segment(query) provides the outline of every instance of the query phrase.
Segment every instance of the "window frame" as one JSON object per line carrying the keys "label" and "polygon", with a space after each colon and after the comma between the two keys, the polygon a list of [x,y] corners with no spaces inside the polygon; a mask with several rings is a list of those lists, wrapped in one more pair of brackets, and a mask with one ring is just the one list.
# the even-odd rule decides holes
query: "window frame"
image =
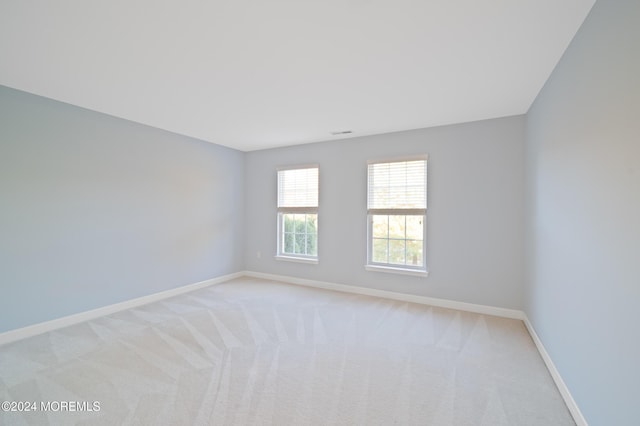
{"label": "window frame", "polygon": [[[276,168],[276,196],[277,218],[276,254],[275,256],[276,260],[283,260],[303,263],[318,264],[319,242],[319,213],[318,215],[320,200],[320,168],[318,164],[304,164],[300,165],[281,167]],[[317,201],[316,206],[290,207],[280,206],[280,180],[279,176],[280,172],[284,172],[292,170],[303,170],[306,169],[317,169]],[[316,254],[312,255],[296,253],[289,253],[284,251],[285,237],[285,216],[290,214],[301,215],[312,214],[316,216],[316,231],[315,235],[316,245]],[[307,235],[305,228],[305,235]]]}
{"label": "window frame", "polygon": [[[428,155],[415,156],[389,159],[371,160],[367,162],[367,261],[364,268],[369,271],[386,272],[425,277],[428,275],[426,250],[427,232],[427,211]],[[424,208],[370,208],[370,167],[374,164],[379,164],[409,162],[413,161],[424,161]],[[379,215],[384,216],[404,216],[405,218],[409,216],[418,216],[422,217],[422,266],[415,266],[406,264],[397,264],[386,262],[377,262],[373,260],[373,243],[374,239],[373,228],[373,221],[374,217]],[[404,237],[406,254],[407,231],[405,226],[405,233]],[[386,240],[390,241],[394,239],[388,234]]]}

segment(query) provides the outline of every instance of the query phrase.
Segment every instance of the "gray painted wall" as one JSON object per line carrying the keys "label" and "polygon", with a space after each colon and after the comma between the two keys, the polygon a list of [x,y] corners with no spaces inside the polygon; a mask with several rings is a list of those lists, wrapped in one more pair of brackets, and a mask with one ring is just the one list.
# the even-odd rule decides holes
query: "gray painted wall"
{"label": "gray painted wall", "polygon": [[639,420],[638,389],[640,381],[640,308],[640,171],[640,2],[599,0],[594,7],[529,112],[527,118],[527,274],[526,311],[550,355],[590,425],[637,425]]}
{"label": "gray painted wall", "polygon": [[[519,116],[464,124],[251,152],[246,154],[246,269],[254,271],[338,283],[510,308],[522,308],[524,233],[523,229],[524,205],[524,116]],[[365,271],[366,255],[366,196],[367,160],[421,154],[429,154],[428,177],[427,259],[429,276],[424,278],[377,272]],[[276,167],[307,163],[320,163],[319,252],[319,265],[293,263],[274,259],[276,248]]]}
{"label": "gray painted wall", "polygon": [[0,291],[0,332],[84,311],[243,270],[243,153],[28,94],[0,86]]}

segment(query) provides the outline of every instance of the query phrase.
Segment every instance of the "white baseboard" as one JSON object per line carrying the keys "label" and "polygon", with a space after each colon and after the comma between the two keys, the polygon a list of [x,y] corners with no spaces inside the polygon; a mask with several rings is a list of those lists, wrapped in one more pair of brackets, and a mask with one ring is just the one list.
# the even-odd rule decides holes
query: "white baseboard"
{"label": "white baseboard", "polygon": [[443,299],[408,294],[376,289],[355,286],[312,280],[296,278],[295,277],[278,275],[249,271],[245,271],[244,274],[249,277],[271,280],[305,286],[358,294],[409,302],[465,311],[470,312],[522,320],[525,314],[519,310],[510,309]]}
{"label": "white baseboard", "polygon": [[23,339],[29,337],[72,325],[128,309],[140,306],[188,292],[243,276],[243,273],[237,272],[196,283],[160,292],[91,310],[32,325],[17,329],[8,331],[0,334],[0,345]]}
{"label": "white baseboard", "polygon": [[40,323],[18,329],[0,333],[0,345],[8,343],[107,315],[161,300],[243,276],[264,279],[305,286],[390,299],[495,316],[522,320],[533,340],[569,410],[578,426],[589,426],[549,355],[528,318],[523,311],[469,303],[394,292],[390,291],[333,283],[251,271],[243,271],[222,276],[196,283],[87,311]]}
{"label": "white baseboard", "polygon": [[539,337],[529,319],[525,314],[523,319],[524,323],[551,375],[569,410],[577,426],[588,426],[588,424],[571,394],[568,388]]}

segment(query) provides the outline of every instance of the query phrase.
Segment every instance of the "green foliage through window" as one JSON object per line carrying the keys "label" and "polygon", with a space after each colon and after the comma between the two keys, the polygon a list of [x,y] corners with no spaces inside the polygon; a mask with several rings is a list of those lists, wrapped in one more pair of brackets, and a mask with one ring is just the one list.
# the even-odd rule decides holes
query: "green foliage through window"
{"label": "green foliage through window", "polygon": [[424,230],[423,226],[424,216],[420,215],[372,215],[372,262],[378,263],[407,266],[414,266],[419,267],[423,266],[423,240]]}
{"label": "green foliage through window", "polygon": [[317,256],[317,214],[282,214],[283,245],[282,250],[283,254],[310,256]]}

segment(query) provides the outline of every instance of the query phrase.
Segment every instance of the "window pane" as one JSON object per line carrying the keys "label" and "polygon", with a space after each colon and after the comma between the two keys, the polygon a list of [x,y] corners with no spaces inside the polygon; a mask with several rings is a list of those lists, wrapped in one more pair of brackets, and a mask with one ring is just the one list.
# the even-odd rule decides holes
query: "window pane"
{"label": "window pane", "polygon": [[388,238],[389,235],[388,230],[388,225],[389,223],[388,216],[384,215],[374,215],[372,218],[372,232],[374,238]]}
{"label": "window pane", "polygon": [[370,223],[369,233],[370,243],[369,262],[423,270],[425,266],[424,257],[424,234],[425,228],[427,164],[426,159],[384,162],[368,164],[368,201],[367,205]]}
{"label": "window pane", "polygon": [[[318,219],[316,210],[318,206],[318,167],[308,167],[306,168],[279,170],[277,174],[278,193],[279,227],[280,233],[278,239],[278,254],[302,256],[317,256],[317,233]],[[286,209],[304,208],[310,213],[299,213]],[[297,211],[305,211],[301,209]]]}
{"label": "window pane", "polygon": [[304,233],[305,229],[305,215],[303,214],[296,214],[291,216],[295,217],[294,218],[294,229],[293,231],[297,233]]}
{"label": "window pane", "polygon": [[282,243],[281,252],[285,254],[293,254],[313,256],[317,256],[317,214],[282,214],[283,222]]}
{"label": "window pane", "polygon": [[284,253],[294,253],[294,234],[290,233],[285,233],[284,236],[284,245],[283,249]]}
{"label": "window pane", "polygon": [[393,216],[389,216],[389,238],[396,238],[405,239],[405,215],[395,215]]}
{"label": "window pane", "polygon": [[317,256],[317,239],[316,235],[312,234],[308,234],[310,235],[307,235],[306,246],[306,254],[308,255]]}
{"label": "window pane", "polygon": [[393,264],[397,264],[404,265],[405,263],[405,240],[389,240],[389,263]]}
{"label": "window pane", "polygon": [[407,255],[406,264],[414,266],[423,266],[423,242],[415,240],[406,240],[406,251]]}
{"label": "window pane", "polygon": [[306,233],[309,234],[316,234],[317,230],[317,215],[313,214],[307,214],[306,217]]}
{"label": "window pane", "polygon": [[380,239],[374,238],[372,242],[372,262],[387,263],[388,261],[388,239]]}
{"label": "window pane", "polygon": [[290,214],[285,214],[284,217],[284,232],[293,232],[294,228],[294,215]]}
{"label": "window pane", "polygon": [[423,224],[424,216],[406,216],[406,238],[416,240],[423,240],[424,233],[423,230]]}
{"label": "window pane", "polygon": [[301,234],[297,233],[295,235],[295,253],[298,254],[305,254],[306,241],[305,234]]}

